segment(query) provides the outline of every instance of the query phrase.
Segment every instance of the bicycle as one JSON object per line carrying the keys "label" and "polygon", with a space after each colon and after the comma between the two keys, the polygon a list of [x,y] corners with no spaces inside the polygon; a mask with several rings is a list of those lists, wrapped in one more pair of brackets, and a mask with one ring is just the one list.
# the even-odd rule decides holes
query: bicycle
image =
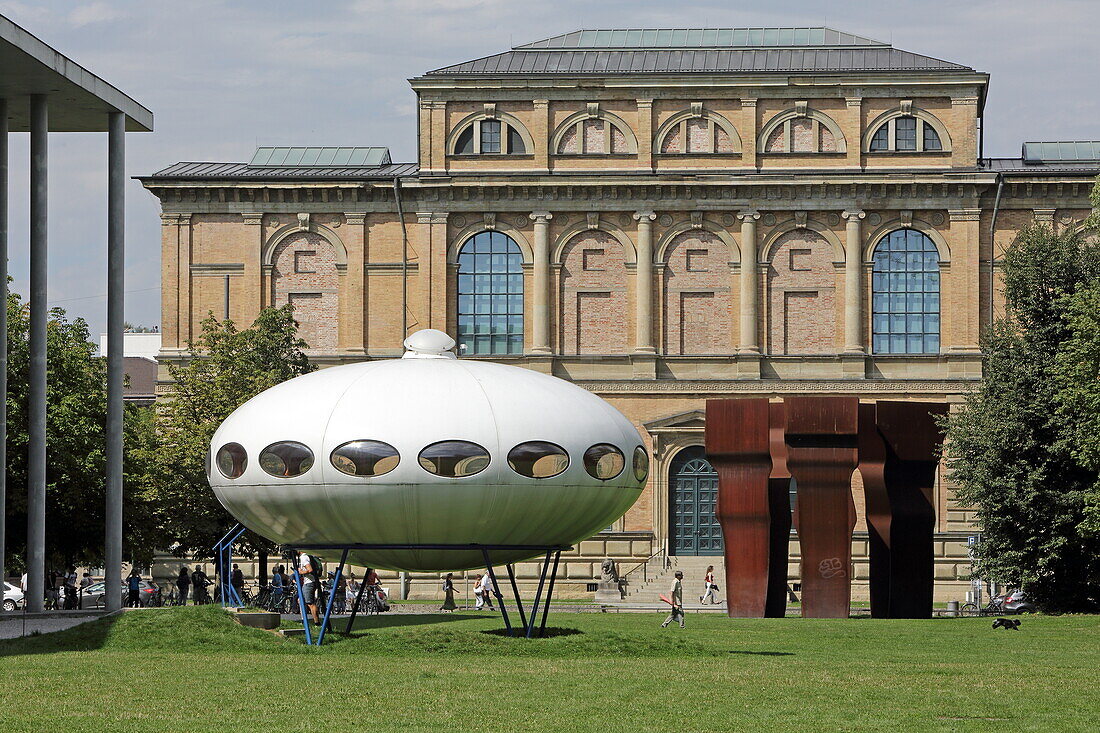
{"label": "bicycle", "polygon": [[969,602],[963,605],[959,611],[964,615],[977,616],[1003,615],[1005,613],[1004,606],[1005,596],[996,596],[991,598],[988,604],[983,608],[979,608],[977,604],[973,602]]}

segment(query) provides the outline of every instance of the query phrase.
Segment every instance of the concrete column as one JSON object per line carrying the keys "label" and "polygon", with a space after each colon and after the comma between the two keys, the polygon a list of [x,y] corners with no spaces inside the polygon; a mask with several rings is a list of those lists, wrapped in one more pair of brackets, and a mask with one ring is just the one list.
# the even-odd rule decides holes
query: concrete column
{"label": "concrete column", "polygon": [[[6,99],[0,98],[0,297],[0,380],[0,579],[6,578],[6,466],[7,413],[6,406],[8,357],[7,352],[7,305],[8,285],[7,281],[8,241],[8,143],[9,139],[8,104]],[[0,606],[0,615],[4,612]]]}
{"label": "concrete column", "polygon": [[530,213],[530,217],[534,222],[534,245],[532,269],[532,327],[531,352],[537,354],[552,354],[549,337],[550,333],[550,245],[549,224],[552,214],[546,210]]}
{"label": "concrete column", "polygon": [[738,217],[741,221],[741,270],[740,293],[740,337],[739,353],[758,354],[760,350],[758,335],[758,295],[757,240],[756,223],[760,216],[759,212],[752,210],[746,210],[739,213]]}
{"label": "concrete column", "polygon": [[843,211],[842,215],[846,220],[845,277],[844,299],[845,307],[845,353],[865,353],[865,348],[862,336],[863,331],[862,326],[862,244],[861,221],[865,216],[865,212],[861,210]]}
{"label": "concrete column", "polygon": [[30,102],[31,129],[30,136],[30,246],[29,309],[30,313],[28,423],[29,428],[28,465],[28,496],[27,561],[28,583],[26,610],[33,613],[43,611],[45,564],[46,401],[47,356],[46,349],[47,304],[48,199],[47,172],[48,118],[48,101],[46,95],[32,95]]}
{"label": "concrete column", "polygon": [[125,114],[113,111],[109,114],[108,135],[108,221],[107,386],[107,472],[105,530],[106,538],[104,572],[105,582],[105,605],[107,612],[121,609],[121,583],[123,524],[123,457],[124,307],[124,239],[125,227],[124,204],[125,182]]}
{"label": "concrete column", "polygon": [[633,215],[638,222],[638,229],[636,281],[636,335],[634,352],[639,353],[656,354],[653,336],[653,277],[654,273],[652,235],[652,223],[656,216],[654,211],[639,211]]}

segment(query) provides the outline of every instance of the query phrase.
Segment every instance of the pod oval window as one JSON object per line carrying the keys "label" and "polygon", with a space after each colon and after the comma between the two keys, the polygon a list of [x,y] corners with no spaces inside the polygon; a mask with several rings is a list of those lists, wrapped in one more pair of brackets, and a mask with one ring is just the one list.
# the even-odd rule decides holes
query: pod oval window
{"label": "pod oval window", "polygon": [[633,456],[633,470],[636,480],[640,482],[644,482],[648,476],[649,464],[648,454],[643,446],[639,446],[635,448]]}
{"label": "pod oval window", "polygon": [[259,465],[268,474],[277,477],[294,477],[302,475],[313,466],[314,458],[312,451],[303,444],[291,441],[282,441],[270,445],[261,452],[259,459]]}
{"label": "pod oval window", "polygon": [[584,463],[586,470],[591,476],[600,480],[608,480],[616,477],[621,473],[625,465],[625,458],[621,450],[612,444],[596,444],[585,451],[584,458]]}
{"label": "pod oval window", "polygon": [[471,476],[484,470],[490,464],[490,456],[487,450],[480,445],[467,441],[451,440],[438,442],[428,446],[421,451],[418,458],[420,465],[427,471],[438,476],[457,478]]}
{"label": "pod oval window", "polygon": [[229,479],[239,478],[244,472],[247,466],[247,454],[243,446],[235,442],[225,444],[218,450],[215,461],[219,471],[223,476]]}
{"label": "pod oval window", "polygon": [[331,463],[338,470],[347,475],[367,477],[381,476],[395,469],[400,461],[399,453],[394,447],[384,442],[372,440],[358,440],[345,443],[335,449],[330,456]]}
{"label": "pod oval window", "polygon": [[508,458],[509,466],[517,473],[523,476],[533,478],[547,478],[555,476],[563,472],[569,465],[568,453],[561,446],[545,441],[527,441],[516,446],[509,451]]}

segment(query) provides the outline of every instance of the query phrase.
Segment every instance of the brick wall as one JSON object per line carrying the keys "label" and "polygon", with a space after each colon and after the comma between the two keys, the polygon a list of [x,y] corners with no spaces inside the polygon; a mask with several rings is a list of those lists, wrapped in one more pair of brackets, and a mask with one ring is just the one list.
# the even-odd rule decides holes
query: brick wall
{"label": "brick wall", "polygon": [[664,327],[663,352],[667,354],[706,354],[729,353],[732,348],[732,324],[735,318],[731,295],[729,262],[733,259],[726,244],[713,233],[703,230],[693,230],[679,235],[669,245],[665,256],[666,264],[663,275],[664,309],[662,320]]}
{"label": "brick wall", "polygon": [[625,255],[622,244],[611,235],[599,230],[590,230],[574,236],[562,251],[560,324],[562,351],[567,354],[606,354],[625,353],[629,350],[628,333],[628,305]]}
{"label": "brick wall", "polygon": [[820,354],[836,352],[836,281],[833,246],[819,234],[809,229],[797,229],[781,236],[774,245],[767,273],[768,351],[774,354]]}
{"label": "brick wall", "polygon": [[336,251],[325,238],[310,232],[302,232],[289,237],[277,246],[272,255],[272,301],[276,308],[290,303],[294,308],[294,316],[299,325],[299,335],[312,350],[335,349],[338,345],[339,321],[339,276],[336,266]]}

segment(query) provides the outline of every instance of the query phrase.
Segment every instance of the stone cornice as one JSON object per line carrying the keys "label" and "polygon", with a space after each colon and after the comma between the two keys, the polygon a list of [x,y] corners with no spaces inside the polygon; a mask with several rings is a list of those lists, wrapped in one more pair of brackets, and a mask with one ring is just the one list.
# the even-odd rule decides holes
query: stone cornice
{"label": "stone cornice", "polygon": [[968,393],[978,384],[978,380],[801,380],[794,379],[779,380],[576,380],[575,384],[597,394],[661,393],[700,394],[723,393],[782,394],[801,393],[912,394],[960,395]]}

